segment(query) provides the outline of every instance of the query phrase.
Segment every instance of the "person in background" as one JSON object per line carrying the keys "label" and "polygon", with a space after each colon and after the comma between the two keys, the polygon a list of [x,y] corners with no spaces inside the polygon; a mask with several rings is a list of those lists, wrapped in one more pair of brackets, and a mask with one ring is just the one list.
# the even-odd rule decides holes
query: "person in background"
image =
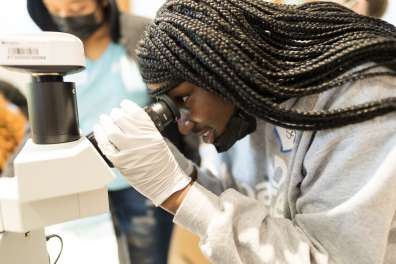
{"label": "person in background", "polygon": [[[81,39],[84,45],[86,60],[86,68],[83,72],[65,78],[76,82],[78,107],[80,127],[85,134],[91,132],[101,113],[106,112],[120,103],[122,99],[129,98],[141,106],[147,104],[150,100],[136,64],[136,46],[150,20],[142,17],[126,14],[119,11],[115,0],[29,0],[27,4],[28,12],[35,23],[44,31],[58,31],[72,34]],[[151,202],[134,190],[120,173],[116,170],[117,178],[109,186],[109,198],[111,214],[118,243],[120,263],[158,264],[166,262],[172,225],[172,217],[162,209],[154,207]],[[165,134],[181,151],[186,152],[188,147],[178,132],[176,126],[167,130]]]}
{"label": "person in background", "polygon": [[[396,73],[396,28],[382,20],[360,15],[338,4],[326,2],[316,2],[297,5],[277,5],[259,0],[177,0],[165,2],[138,49],[140,71],[154,96],[168,94],[184,112],[179,124],[180,131],[199,134],[206,143],[213,145],[220,154],[221,167],[214,178],[200,167],[192,174],[183,169],[186,160],[159,135],[150,119],[138,105],[125,100],[108,115],[104,115],[94,130],[99,146],[115,166],[119,167],[132,185],[155,203],[175,214],[174,221],[198,235],[202,252],[213,263],[395,263],[396,205],[395,195],[396,181],[396,115],[395,77]],[[143,147],[148,148],[146,153],[134,151]],[[159,167],[168,168],[158,172]]]}
{"label": "person in background", "polygon": [[[353,10],[359,14],[374,17],[380,18],[383,16],[386,11],[388,4],[388,0],[333,0],[329,2],[334,2],[345,6]],[[314,2],[314,0],[304,0],[301,2]],[[289,2],[286,0],[285,3]]]}
{"label": "person in background", "polygon": [[9,83],[4,81],[0,81],[0,176],[9,177],[14,176],[12,162],[16,154],[23,144],[25,136],[27,133],[27,102],[24,96],[16,87]]}

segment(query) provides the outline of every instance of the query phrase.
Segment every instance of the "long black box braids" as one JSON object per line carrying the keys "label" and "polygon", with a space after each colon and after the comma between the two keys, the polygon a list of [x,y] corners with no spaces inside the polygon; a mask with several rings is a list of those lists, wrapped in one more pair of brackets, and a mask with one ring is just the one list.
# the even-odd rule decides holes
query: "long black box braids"
{"label": "long black box braids", "polygon": [[396,97],[371,102],[340,109],[306,112],[281,107],[281,102],[291,98],[297,98],[326,91],[357,80],[385,75],[396,76],[396,31],[395,27],[379,19],[361,16],[346,8],[336,4],[327,2],[315,2],[302,5],[279,5],[260,0],[168,0],[158,12],[154,23],[150,25],[138,47],[138,63],[145,82],[161,84],[161,88],[155,92],[159,94],[173,88],[182,81],[187,81],[219,95],[232,102],[239,108],[249,114],[287,128],[306,130],[316,130],[338,127],[367,120],[396,110]]}

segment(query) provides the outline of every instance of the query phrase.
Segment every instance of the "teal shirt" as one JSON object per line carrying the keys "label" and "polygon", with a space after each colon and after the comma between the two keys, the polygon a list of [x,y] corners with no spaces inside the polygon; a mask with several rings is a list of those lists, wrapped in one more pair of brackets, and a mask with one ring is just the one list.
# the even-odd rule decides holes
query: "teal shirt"
{"label": "teal shirt", "polygon": [[[135,62],[128,58],[124,48],[120,44],[111,43],[102,56],[98,59],[94,61],[89,59],[86,60],[86,69],[82,72],[69,76],[67,79],[76,83],[77,91],[77,101],[80,127],[83,133],[87,134],[93,131],[93,126],[98,123],[100,114],[109,114],[114,107],[118,107],[123,99],[129,99],[142,106],[148,104],[149,98],[146,87],[141,77]],[[123,189],[129,186],[125,178],[115,169],[117,178],[108,186],[109,190],[118,190]]]}

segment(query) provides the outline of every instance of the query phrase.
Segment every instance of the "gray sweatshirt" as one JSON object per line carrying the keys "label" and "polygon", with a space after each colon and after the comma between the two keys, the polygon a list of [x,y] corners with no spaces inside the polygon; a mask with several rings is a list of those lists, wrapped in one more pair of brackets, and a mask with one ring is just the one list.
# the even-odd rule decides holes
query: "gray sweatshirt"
{"label": "gray sweatshirt", "polygon": [[[214,263],[293,263],[342,263],[351,264],[396,263],[396,113],[392,113],[365,122],[336,129],[312,132],[306,132],[288,130],[260,121],[255,132],[241,140],[226,153],[215,156],[206,151],[198,175],[199,182],[193,185],[175,216],[174,222],[183,226],[200,236],[200,246],[203,253]],[[396,77],[377,77],[372,79],[359,81],[340,88],[292,102],[286,102],[291,107],[303,110],[331,109],[353,105],[396,95]]]}

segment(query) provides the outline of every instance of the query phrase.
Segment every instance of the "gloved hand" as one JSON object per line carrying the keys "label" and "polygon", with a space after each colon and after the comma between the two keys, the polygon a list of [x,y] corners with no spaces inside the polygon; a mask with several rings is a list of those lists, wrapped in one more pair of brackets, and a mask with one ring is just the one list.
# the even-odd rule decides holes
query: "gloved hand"
{"label": "gloved hand", "polygon": [[103,114],[100,118],[100,124],[94,127],[94,135],[99,147],[116,168],[118,168],[132,186],[152,201],[157,207],[161,204],[174,193],[184,188],[190,183],[191,179],[183,170],[179,165],[165,141],[146,112],[140,107],[131,101],[125,100],[121,103],[121,108],[114,108],[109,116]]}
{"label": "gloved hand", "polygon": [[170,150],[177,162],[181,168],[188,176],[192,177],[192,175],[194,171],[194,165],[192,161],[188,159],[179,151],[175,145],[166,138],[164,138],[164,139],[168,146]]}

